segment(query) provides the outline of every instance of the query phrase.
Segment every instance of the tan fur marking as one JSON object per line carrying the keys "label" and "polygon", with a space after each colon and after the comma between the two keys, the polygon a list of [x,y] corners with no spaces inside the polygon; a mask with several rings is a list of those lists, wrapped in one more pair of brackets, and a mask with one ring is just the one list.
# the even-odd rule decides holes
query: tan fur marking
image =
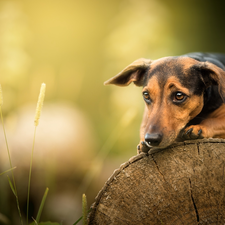
{"label": "tan fur marking", "polygon": [[204,120],[198,125],[194,125],[187,128],[185,129],[187,130],[191,128],[193,128],[193,130],[192,132],[197,135],[198,131],[201,129],[202,131],[202,135],[206,138],[225,138],[225,104],[221,104],[223,105],[217,109],[213,112]]}
{"label": "tan fur marking", "polygon": [[[181,129],[185,127],[188,122],[200,113],[203,107],[203,96],[191,95],[190,91],[181,84],[176,76],[169,77],[165,84],[163,89],[160,89],[157,76],[153,76],[149,81],[147,86],[143,90],[147,90],[149,91],[152,102],[151,104],[146,106],[144,115],[141,127],[141,140],[144,141],[144,136],[146,133],[163,132],[163,139],[159,146],[160,147],[167,146],[174,142],[178,135]],[[182,92],[189,96],[185,102],[179,105],[177,105],[172,102],[171,96],[172,94],[179,91]]]}
{"label": "tan fur marking", "polygon": [[192,66],[196,64],[198,61],[194,59],[187,57],[180,57],[178,60],[178,61],[182,66],[183,64],[183,67],[184,71],[188,69]]}

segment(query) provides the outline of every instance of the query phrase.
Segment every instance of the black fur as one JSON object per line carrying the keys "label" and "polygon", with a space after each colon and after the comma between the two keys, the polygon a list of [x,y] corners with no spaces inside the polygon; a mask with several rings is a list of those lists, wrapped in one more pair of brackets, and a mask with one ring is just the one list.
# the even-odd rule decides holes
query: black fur
{"label": "black fur", "polygon": [[201,62],[205,62],[207,61],[214,64],[215,65],[219,67],[224,70],[225,70],[225,54],[217,53],[207,53],[196,52],[192,53],[189,53],[181,56],[184,56],[189,57]]}
{"label": "black fur", "polygon": [[[216,85],[212,85],[208,87],[207,87],[204,92],[204,106],[200,114],[188,123],[187,126],[198,124],[202,121],[204,117],[218,108],[222,105],[223,101],[218,91],[218,86]],[[201,62],[205,62],[207,61],[214,64],[215,65],[224,70],[225,70],[225,56],[224,54],[214,53],[201,53],[195,52],[197,53],[190,53],[182,56],[185,56],[190,57]]]}

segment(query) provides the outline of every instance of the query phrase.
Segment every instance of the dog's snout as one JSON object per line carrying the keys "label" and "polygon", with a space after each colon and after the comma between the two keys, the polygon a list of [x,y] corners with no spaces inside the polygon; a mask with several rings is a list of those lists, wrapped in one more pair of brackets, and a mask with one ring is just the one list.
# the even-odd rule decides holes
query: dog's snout
{"label": "dog's snout", "polygon": [[150,134],[148,132],[145,136],[145,140],[149,145],[154,146],[158,146],[162,140],[162,135],[158,133],[154,133]]}

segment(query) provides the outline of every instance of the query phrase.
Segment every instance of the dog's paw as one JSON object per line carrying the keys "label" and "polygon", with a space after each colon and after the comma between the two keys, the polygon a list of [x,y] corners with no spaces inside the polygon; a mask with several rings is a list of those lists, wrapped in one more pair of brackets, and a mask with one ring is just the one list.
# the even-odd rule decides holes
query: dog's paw
{"label": "dog's paw", "polygon": [[148,152],[150,148],[146,145],[144,141],[142,141],[138,144],[137,149],[137,154],[140,154],[142,152],[147,153]]}
{"label": "dog's paw", "polygon": [[200,125],[194,125],[187,127],[183,132],[182,137],[184,140],[197,139],[201,139],[207,137],[206,132],[207,134],[205,127]]}

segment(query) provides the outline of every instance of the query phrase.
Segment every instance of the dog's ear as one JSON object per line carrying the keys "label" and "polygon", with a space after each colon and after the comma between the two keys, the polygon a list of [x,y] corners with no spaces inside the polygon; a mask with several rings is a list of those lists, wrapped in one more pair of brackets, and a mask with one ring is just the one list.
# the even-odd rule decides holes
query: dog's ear
{"label": "dog's ear", "polygon": [[144,81],[144,76],[145,72],[149,69],[151,62],[151,60],[142,58],[135,61],[129,65],[123,70],[118,74],[110,79],[103,84],[107,85],[110,84],[114,84],[120,86],[126,86],[130,84],[131,82],[135,82],[133,83],[138,86],[142,86]]}
{"label": "dog's ear", "polygon": [[224,103],[225,103],[225,71],[221,68],[209,62],[202,62],[197,64],[199,65],[197,66],[201,73],[202,79],[206,86],[207,87],[211,86],[212,85],[218,85],[218,90],[221,97]]}

